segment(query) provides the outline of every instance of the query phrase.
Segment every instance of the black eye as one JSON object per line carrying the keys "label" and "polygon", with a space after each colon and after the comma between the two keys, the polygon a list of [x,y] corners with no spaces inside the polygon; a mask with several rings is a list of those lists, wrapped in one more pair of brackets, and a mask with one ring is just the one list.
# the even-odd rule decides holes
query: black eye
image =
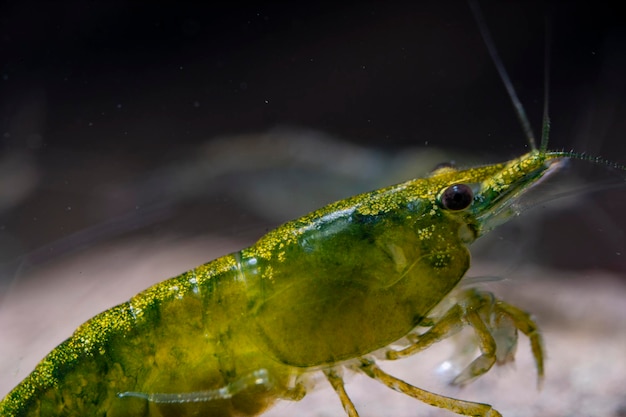
{"label": "black eye", "polygon": [[473,200],[473,194],[472,190],[468,185],[462,184],[456,184],[445,189],[440,198],[441,203],[444,208],[455,211],[462,210],[470,206]]}

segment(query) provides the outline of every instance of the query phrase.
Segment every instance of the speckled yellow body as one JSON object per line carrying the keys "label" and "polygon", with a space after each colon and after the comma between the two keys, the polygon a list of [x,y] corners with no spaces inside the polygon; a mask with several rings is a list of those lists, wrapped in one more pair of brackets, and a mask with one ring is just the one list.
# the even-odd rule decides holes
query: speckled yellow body
{"label": "speckled yellow body", "polygon": [[[0,416],[224,416],[257,415],[278,399],[299,399],[307,392],[309,375],[324,370],[350,416],[356,415],[336,370],[343,367],[362,372],[398,390],[401,384],[375,366],[374,353],[411,334],[417,325],[431,328],[400,351],[388,350],[387,359],[396,359],[416,352],[445,337],[466,322],[475,327],[483,355],[463,372],[456,382],[463,383],[484,373],[497,361],[511,360],[517,338],[505,346],[491,335],[504,327],[516,336],[517,328],[530,336],[540,376],[543,372],[541,341],[533,322],[520,310],[475,291],[458,293],[449,310],[438,318],[430,314],[457,285],[470,265],[468,244],[514,214],[513,201],[554,167],[563,154],[534,151],[513,161],[460,171],[452,168],[442,168],[427,177],[342,200],[272,230],[252,246],[196,268],[150,288],[122,304],[100,314],[79,327],[71,337],[52,351],[23,382],[0,402]],[[499,415],[490,406],[449,399],[411,387],[407,393],[434,405],[467,415]],[[443,192],[461,183],[474,192],[466,208],[450,209],[442,198]]]}

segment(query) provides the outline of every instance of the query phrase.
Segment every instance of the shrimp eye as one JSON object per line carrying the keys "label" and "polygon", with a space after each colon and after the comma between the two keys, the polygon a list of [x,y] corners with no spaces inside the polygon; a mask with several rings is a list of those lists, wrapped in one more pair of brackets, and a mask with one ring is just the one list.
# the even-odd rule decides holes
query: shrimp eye
{"label": "shrimp eye", "polygon": [[440,201],[444,208],[451,210],[457,211],[465,209],[470,206],[473,200],[473,191],[467,184],[455,184],[444,190],[440,197]]}

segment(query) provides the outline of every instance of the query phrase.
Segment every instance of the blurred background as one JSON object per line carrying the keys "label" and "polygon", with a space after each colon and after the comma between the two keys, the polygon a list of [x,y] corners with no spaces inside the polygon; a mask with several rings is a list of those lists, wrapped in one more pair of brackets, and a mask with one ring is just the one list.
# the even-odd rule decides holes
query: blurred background
{"label": "blurred background", "polygon": [[[51,349],[87,318],[170,276],[247,245],[276,225],[338,199],[425,174],[439,163],[454,160],[460,165],[495,162],[525,153],[528,145],[465,1],[321,4],[279,3],[248,4],[7,1],[0,4],[0,395],[4,395]],[[512,278],[501,289],[559,329],[572,329],[586,316],[594,329],[626,314],[625,305],[604,298],[624,291],[626,263],[624,172],[574,161],[538,199],[542,204],[475,245],[476,274]],[[535,131],[539,134],[543,99],[545,16],[551,25],[550,75],[551,149],[575,150],[626,165],[626,79],[626,19],[612,6],[600,2],[480,1],[486,21]],[[603,340],[609,345],[590,345],[590,352],[624,345],[624,324],[604,328],[605,339],[578,329],[588,342]],[[605,371],[604,380],[624,387],[626,374],[623,355],[617,354],[610,379]],[[624,415],[623,393],[615,392],[608,415]],[[581,392],[571,387],[561,390],[565,398],[580,398]],[[607,400],[590,390],[591,382],[580,390],[607,405]],[[536,269],[516,281],[513,272],[531,266]],[[566,320],[574,305],[583,305],[598,300]],[[571,403],[572,412],[584,413],[579,404]],[[571,360],[590,359],[582,351]],[[570,197],[550,201],[559,192]]]}

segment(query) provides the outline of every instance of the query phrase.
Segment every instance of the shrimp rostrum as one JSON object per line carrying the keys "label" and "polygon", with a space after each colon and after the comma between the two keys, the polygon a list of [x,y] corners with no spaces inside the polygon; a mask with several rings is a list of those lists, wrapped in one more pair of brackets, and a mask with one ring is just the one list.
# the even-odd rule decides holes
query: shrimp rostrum
{"label": "shrimp rostrum", "polygon": [[[343,385],[342,368],[363,373],[392,388],[432,405],[466,415],[500,415],[488,405],[457,400],[419,389],[382,371],[376,364],[377,358],[396,360],[417,352],[469,325],[475,330],[481,353],[453,382],[460,385],[487,372],[495,363],[510,360],[517,338],[505,343],[492,335],[504,326],[514,333],[519,330],[529,336],[540,379],[543,375],[542,342],[535,323],[526,313],[484,292],[469,289],[458,291],[446,313],[434,318],[429,315],[459,283],[470,265],[469,244],[518,212],[515,201],[542,178],[558,169],[567,153],[535,150],[509,162],[462,170],[446,167],[436,170],[432,175],[336,202],[270,232],[252,246],[213,261],[158,284],[82,324],[71,337],[52,351],[0,404],[1,416],[217,416],[258,415],[278,399],[298,400],[306,394],[313,372],[324,372],[350,417],[358,415]],[[399,340],[409,340],[401,350],[392,349],[388,346]],[[418,326],[427,330],[419,335],[413,331]]]}

